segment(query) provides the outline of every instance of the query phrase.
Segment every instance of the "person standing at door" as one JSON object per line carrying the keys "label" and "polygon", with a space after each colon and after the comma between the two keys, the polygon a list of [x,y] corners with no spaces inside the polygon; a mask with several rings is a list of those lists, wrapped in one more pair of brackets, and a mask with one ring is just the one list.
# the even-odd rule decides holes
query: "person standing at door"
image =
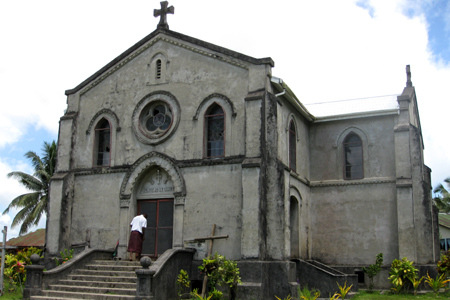
{"label": "person standing at door", "polygon": [[128,247],[129,257],[130,261],[136,260],[140,260],[142,251],[142,245],[145,238],[144,235],[147,224],[147,214],[138,215],[134,217],[130,224],[131,232]]}

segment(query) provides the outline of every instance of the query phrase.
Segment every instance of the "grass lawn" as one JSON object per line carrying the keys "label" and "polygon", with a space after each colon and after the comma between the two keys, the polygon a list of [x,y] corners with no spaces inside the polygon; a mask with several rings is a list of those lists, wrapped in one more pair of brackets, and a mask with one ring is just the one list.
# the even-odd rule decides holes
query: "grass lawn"
{"label": "grass lawn", "polygon": [[4,295],[0,297],[1,300],[18,300],[23,298],[22,293],[20,287],[17,288],[16,291],[10,293],[9,290],[9,283],[4,282]]}
{"label": "grass lawn", "polygon": [[388,293],[382,295],[378,292],[371,293],[365,292],[361,292],[350,299],[355,300],[411,300],[415,299],[419,300],[434,299],[450,299],[450,292],[443,293],[439,293],[439,295],[435,297],[434,293],[430,292],[426,294],[420,294],[416,296],[412,294],[398,294],[400,295]]}

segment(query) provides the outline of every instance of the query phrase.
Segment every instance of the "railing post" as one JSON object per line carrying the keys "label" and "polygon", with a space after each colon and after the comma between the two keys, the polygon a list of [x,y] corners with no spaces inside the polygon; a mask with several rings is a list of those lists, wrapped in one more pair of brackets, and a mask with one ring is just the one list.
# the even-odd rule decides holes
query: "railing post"
{"label": "railing post", "polygon": [[155,274],[155,270],[150,270],[149,268],[151,264],[151,259],[148,257],[141,257],[140,263],[143,269],[137,269],[135,272],[137,276],[136,300],[143,300],[154,299],[151,291],[152,287],[153,275]]}
{"label": "railing post", "polygon": [[26,278],[25,287],[23,291],[23,299],[30,299],[30,297],[36,295],[40,295],[42,290],[42,278],[44,266],[38,265],[40,258],[38,254],[33,254],[30,258],[32,265],[25,265],[26,273]]}

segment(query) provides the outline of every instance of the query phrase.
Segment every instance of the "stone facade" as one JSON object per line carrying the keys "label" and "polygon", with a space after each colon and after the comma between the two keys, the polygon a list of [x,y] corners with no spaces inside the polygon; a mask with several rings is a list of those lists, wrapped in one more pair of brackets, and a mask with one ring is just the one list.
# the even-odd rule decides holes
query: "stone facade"
{"label": "stone facade", "polygon": [[[119,256],[125,258],[130,221],[137,213],[149,210],[158,218],[153,233],[157,247],[143,252],[156,256],[166,249],[183,247],[185,241],[210,235],[212,225],[217,224],[215,235],[229,235],[228,239],[215,240],[213,250],[231,259],[243,261],[287,261],[293,258],[314,259],[330,265],[361,266],[372,263],[377,253],[383,252],[386,263],[405,256],[420,264],[433,263],[439,257],[437,221],[431,202],[430,170],[423,163],[423,143],[415,91],[409,79],[401,95],[395,96],[395,109],[370,108],[377,98],[362,100],[366,108],[361,112],[320,116],[308,110],[282,80],[272,76],[273,61],[269,58],[257,59],[160,27],[75,88],[67,91],[67,111],[60,121],[57,172],[51,183],[47,243],[47,252],[53,254],[87,241],[91,248],[110,249],[119,241]],[[359,137],[360,165],[344,159],[351,148],[347,138],[352,135]],[[356,177],[348,178],[359,167]]]}

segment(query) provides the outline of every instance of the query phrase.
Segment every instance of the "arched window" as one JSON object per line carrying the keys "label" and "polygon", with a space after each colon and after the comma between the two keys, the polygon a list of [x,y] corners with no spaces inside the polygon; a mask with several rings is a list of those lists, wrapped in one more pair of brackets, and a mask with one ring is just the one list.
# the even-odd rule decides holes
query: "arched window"
{"label": "arched window", "polygon": [[294,171],[296,171],[296,131],[294,122],[293,119],[290,123],[289,128],[289,167]]}
{"label": "arched window", "polygon": [[344,179],[360,179],[364,177],[363,166],[363,157],[362,142],[359,136],[352,132],[345,139],[343,143],[344,153]]}
{"label": "arched window", "polygon": [[111,145],[111,131],[110,124],[108,120],[103,117],[98,123],[95,129],[95,138],[94,161],[94,166],[110,166],[111,151],[110,153]]}
{"label": "arched window", "polygon": [[205,157],[220,157],[224,156],[224,150],[225,140],[224,136],[225,131],[224,112],[221,106],[215,103],[206,111],[204,118],[205,118]]}

